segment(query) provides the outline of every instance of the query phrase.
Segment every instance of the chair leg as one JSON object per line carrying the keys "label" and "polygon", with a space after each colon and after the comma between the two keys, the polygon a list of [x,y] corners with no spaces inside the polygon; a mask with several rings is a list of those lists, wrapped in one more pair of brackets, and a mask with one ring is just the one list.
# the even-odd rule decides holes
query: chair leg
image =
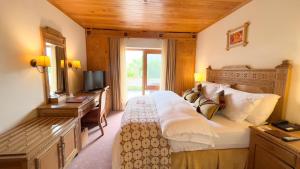
{"label": "chair leg", "polygon": [[104,120],[105,124],[104,126],[105,128],[108,124],[107,121],[106,116],[104,116]]}
{"label": "chair leg", "polygon": [[101,123],[98,124],[101,131],[101,136],[105,135],[104,134],[104,131]]}

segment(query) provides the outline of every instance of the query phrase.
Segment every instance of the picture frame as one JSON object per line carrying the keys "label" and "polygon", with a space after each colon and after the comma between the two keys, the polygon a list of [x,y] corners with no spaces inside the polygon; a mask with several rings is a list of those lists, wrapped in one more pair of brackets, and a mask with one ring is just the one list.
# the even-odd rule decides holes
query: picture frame
{"label": "picture frame", "polygon": [[226,49],[227,51],[234,47],[241,46],[246,46],[248,43],[248,28],[250,23],[248,21],[241,26],[231,30],[227,31],[227,42]]}

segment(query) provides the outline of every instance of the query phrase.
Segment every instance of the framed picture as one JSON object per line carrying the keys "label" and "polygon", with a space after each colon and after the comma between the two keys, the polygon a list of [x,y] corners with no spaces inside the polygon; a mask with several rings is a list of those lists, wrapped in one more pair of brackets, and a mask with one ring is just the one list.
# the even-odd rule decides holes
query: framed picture
{"label": "framed picture", "polygon": [[227,44],[226,49],[228,50],[234,47],[239,46],[246,46],[248,43],[247,37],[248,31],[248,27],[250,23],[248,22],[247,22],[241,26],[234,29],[232,29],[227,32]]}

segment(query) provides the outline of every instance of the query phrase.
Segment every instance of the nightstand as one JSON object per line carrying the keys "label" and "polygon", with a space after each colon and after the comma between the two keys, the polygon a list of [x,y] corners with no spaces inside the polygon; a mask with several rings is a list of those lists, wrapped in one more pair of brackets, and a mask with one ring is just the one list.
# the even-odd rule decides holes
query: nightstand
{"label": "nightstand", "polygon": [[[273,136],[259,129],[263,128],[261,127],[250,127],[251,129],[250,143],[249,152],[248,169],[300,169],[300,141],[290,142],[285,142],[280,139]],[[294,132],[285,132],[272,126],[268,125],[268,127],[275,130],[279,130],[292,136],[300,137],[300,131]]]}

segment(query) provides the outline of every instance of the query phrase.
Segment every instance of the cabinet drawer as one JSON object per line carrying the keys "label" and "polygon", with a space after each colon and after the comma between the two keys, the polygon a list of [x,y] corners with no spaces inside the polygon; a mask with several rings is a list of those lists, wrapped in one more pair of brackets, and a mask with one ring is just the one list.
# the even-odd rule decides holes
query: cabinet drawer
{"label": "cabinet drawer", "polygon": [[262,147],[267,151],[273,155],[280,159],[286,163],[292,166],[295,166],[296,160],[296,156],[290,152],[271,142],[265,139],[258,135],[255,137],[257,144],[261,147]]}
{"label": "cabinet drawer", "polygon": [[255,158],[254,169],[289,169],[293,169],[293,168],[289,166],[277,158],[273,155],[262,148],[258,145],[256,147],[255,154]]}

